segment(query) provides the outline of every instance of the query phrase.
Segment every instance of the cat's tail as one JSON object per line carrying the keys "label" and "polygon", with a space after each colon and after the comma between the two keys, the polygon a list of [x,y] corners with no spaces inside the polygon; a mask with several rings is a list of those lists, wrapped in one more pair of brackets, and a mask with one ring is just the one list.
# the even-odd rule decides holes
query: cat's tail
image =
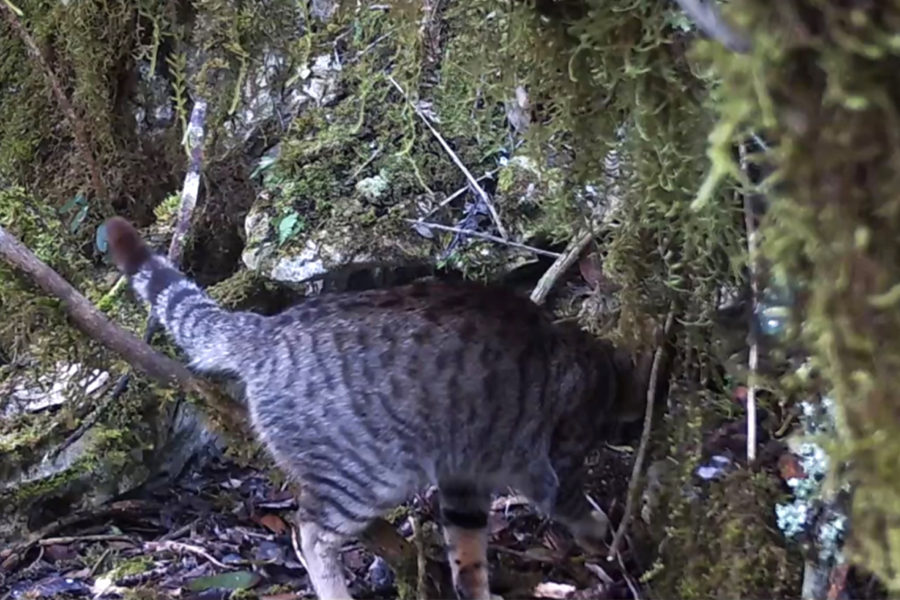
{"label": "cat's tail", "polygon": [[150,305],[151,313],[186,354],[195,368],[202,371],[238,371],[241,356],[245,354],[246,345],[252,343],[255,322],[263,319],[257,314],[225,311],[166,258],[153,252],[133,226],[121,217],[113,217],[106,222],[107,238],[111,256],[119,270],[128,277],[136,294]]}

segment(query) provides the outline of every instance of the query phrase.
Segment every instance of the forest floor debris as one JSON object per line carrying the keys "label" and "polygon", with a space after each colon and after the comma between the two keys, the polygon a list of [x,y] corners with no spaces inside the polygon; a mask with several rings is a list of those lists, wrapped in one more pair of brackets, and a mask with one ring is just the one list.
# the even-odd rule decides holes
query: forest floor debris
{"label": "forest floor debris", "polygon": [[[203,470],[185,473],[174,486],[147,491],[119,502],[121,510],[97,512],[97,516],[56,530],[30,547],[17,568],[0,579],[0,599],[5,600],[60,597],[125,598],[227,598],[240,589],[243,597],[283,600],[314,597],[304,570],[292,547],[294,502],[287,485],[276,486],[265,473],[220,458]],[[506,598],[634,598],[631,588],[640,571],[627,555],[621,564],[583,555],[562,527],[539,517],[524,499],[511,493],[495,500],[490,518],[491,545],[490,556],[498,593]],[[343,558],[352,592],[362,599],[397,598],[394,576],[385,562],[352,541],[344,547]],[[605,448],[591,463],[601,470],[592,477],[591,496],[615,514],[615,497],[622,495],[627,482],[629,455]],[[434,494],[419,496],[393,513],[391,521],[401,534],[413,541],[413,514],[429,558],[439,555]],[[623,566],[635,572],[623,573]]]}

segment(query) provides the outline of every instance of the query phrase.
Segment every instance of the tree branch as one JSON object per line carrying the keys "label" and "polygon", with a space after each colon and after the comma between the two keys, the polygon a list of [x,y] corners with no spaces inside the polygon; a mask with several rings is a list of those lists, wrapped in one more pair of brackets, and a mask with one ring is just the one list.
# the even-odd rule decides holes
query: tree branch
{"label": "tree branch", "polygon": [[88,300],[51,268],[39,259],[15,237],[0,226],[0,258],[13,267],[25,274],[46,292],[61,301],[66,312],[77,327],[89,336],[123,357],[130,365],[161,384],[170,387],[178,386],[187,391],[197,393],[203,398],[207,406],[216,412],[234,432],[247,433],[246,409],[239,403],[192,373],[180,363],[154,350],[149,345],[111,321]]}

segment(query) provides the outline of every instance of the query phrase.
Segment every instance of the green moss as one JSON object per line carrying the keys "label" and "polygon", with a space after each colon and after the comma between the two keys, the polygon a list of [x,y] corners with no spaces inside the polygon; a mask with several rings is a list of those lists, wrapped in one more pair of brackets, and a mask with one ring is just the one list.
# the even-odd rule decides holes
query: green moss
{"label": "green moss", "polygon": [[124,560],[115,565],[113,569],[105,575],[114,581],[127,576],[141,574],[151,569],[155,566],[152,558],[144,556],[140,556]]}
{"label": "green moss", "polygon": [[46,499],[48,497],[58,495],[65,492],[70,484],[77,482],[84,476],[91,472],[91,460],[78,461],[63,472],[47,478],[26,483],[19,486],[13,491],[4,493],[4,505],[18,509],[28,506],[37,501]]}
{"label": "green moss", "polygon": [[900,590],[900,525],[900,486],[894,466],[900,448],[895,390],[900,382],[900,319],[890,292],[900,279],[900,197],[897,192],[900,143],[896,137],[900,78],[896,66],[900,57],[894,25],[900,16],[897,6],[861,7],[798,0],[780,4],[776,12],[765,2],[746,0],[731,5],[736,17],[754,34],[755,50],[747,57],[735,58],[710,45],[704,50],[722,79],[718,105],[721,122],[711,149],[720,181],[737,170],[728,153],[729,144],[743,140],[750,131],[766,136],[774,150],[751,159],[773,170],[765,189],[771,207],[761,230],[762,247],[774,273],[797,290],[797,318],[803,324],[799,339],[813,354],[813,362],[834,390],[841,436],[835,456],[849,461],[840,481],[854,484],[852,522],[854,559],[883,578],[890,589]]}
{"label": "green moss", "polygon": [[643,576],[657,597],[677,597],[689,600],[705,598],[767,598],[792,596],[798,591],[802,569],[802,553],[785,540],[775,525],[774,505],[785,495],[778,477],[774,474],[741,469],[732,471],[720,479],[697,485],[693,474],[699,464],[704,435],[714,421],[708,398],[689,398],[676,391],[675,395],[681,406],[668,425],[670,447],[668,455],[675,459],[674,467],[666,471],[661,482],[663,493],[652,515],[651,537],[660,550],[657,564]]}

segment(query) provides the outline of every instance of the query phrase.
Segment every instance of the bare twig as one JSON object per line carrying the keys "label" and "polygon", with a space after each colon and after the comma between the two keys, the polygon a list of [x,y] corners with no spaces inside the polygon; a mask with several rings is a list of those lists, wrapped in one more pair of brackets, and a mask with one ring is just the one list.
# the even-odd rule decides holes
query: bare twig
{"label": "bare twig", "polygon": [[93,578],[99,568],[112,551],[111,548],[106,548],[103,552],[99,558],[94,564],[90,570],[87,578],[89,579]]}
{"label": "bare twig", "polygon": [[503,239],[492,235],[465,229],[412,219],[403,219],[408,223],[434,229],[471,236],[501,244],[529,251],[536,254],[558,258],[561,254]]}
{"label": "bare twig", "polygon": [[541,554],[530,553],[526,551],[521,551],[499,545],[490,547],[492,550],[500,554],[505,554],[531,561],[548,564],[556,564],[560,561],[554,557]]}
{"label": "bare twig", "polygon": [[701,31],[717,41],[727,48],[738,53],[748,53],[752,48],[751,41],[737,31],[725,21],[714,0],[675,0],[676,2]]}
{"label": "bare twig", "polygon": [[91,184],[104,212],[111,216],[113,211],[110,197],[99,165],[94,156],[87,128],[84,123],[77,115],[72,104],[64,91],[63,86],[44,55],[31,35],[20,21],[21,11],[9,2],[0,3],[0,8],[11,27],[21,39],[32,58],[38,63],[63,114],[72,130],[76,147],[90,174]]}
{"label": "bare twig", "polygon": [[618,554],[618,547],[626,533],[629,521],[634,510],[638,486],[649,441],[652,425],[658,378],[666,341],[674,323],[674,311],[670,311],[667,316],[663,331],[662,339],[656,349],[654,354],[646,392],[646,404],[642,432],[638,449],[635,458],[628,486],[626,504],[623,515],[615,534],[607,556],[607,560],[611,560]]}
{"label": "bare twig", "polygon": [[148,552],[159,552],[163,551],[180,552],[189,552],[200,556],[212,564],[224,570],[232,570],[235,568],[221,562],[210,554],[204,549],[198,546],[181,542],[171,541],[165,541],[161,542],[145,542],[143,545],[144,550]]}
{"label": "bare twig", "polygon": [[198,523],[200,519],[194,519],[194,520],[175,530],[169,532],[160,537],[158,541],[166,541],[175,540],[189,533]]}
{"label": "bare twig", "polygon": [[[426,219],[451,202],[462,195],[470,189],[468,184],[458,189],[452,193],[443,200],[435,207],[430,210],[420,218],[422,219]],[[498,171],[496,169],[488,172],[478,178],[479,181],[491,177]]]}
{"label": "bare twig", "polygon": [[[749,328],[749,347],[747,394],[746,404],[747,410],[747,442],[746,453],[748,462],[754,461],[756,457],[757,435],[757,411],[756,401],[759,348],[758,330],[756,320],[759,301],[758,267],[757,263],[758,249],[758,235],[753,211],[751,194],[744,194],[744,214],[747,233],[748,259],[748,266],[750,274],[751,298],[752,307]],[[746,145],[741,144],[739,149],[741,166],[742,170],[746,170]]]}
{"label": "bare twig", "polygon": [[38,542],[40,546],[59,545],[64,545],[81,542],[90,542],[113,541],[126,542],[134,544],[139,544],[135,540],[127,536],[119,534],[96,534],[94,535],[68,536],[45,538]]}
{"label": "bare twig", "polygon": [[542,276],[536,285],[530,296],[531,301],[537,304],[542,304],[560,276],[570,268],[578,259],[583,250],[590,242],[593,238],[592,232],[586,232],[581,234],[572,240],[567,248],[547,270]]}
{"label": "bare twig", "polygon": [[382,146],[380,144],[370,155],[364,162],[363,164],[356,168],[349,178],[347,178],[346,183],[350,183],[354,182],[361,173],[366,168],[378,157],[382,150]]}
{"label": "bare twig", "polygon": [[61,300],[66,311],[78,327],[96,340],[125,357],[127,361],[164,385],[192,385],[195,378],[187,369],[177,362],[158,353],[135,337],[112,322],[58,274],[39,259],[4,228],[0,226],[0,255],[7,263],[23,272],[48,293]]}
{"label": "bare twig", "polygon": [[404,97],[429,130],[452,160],[461,171],[487,208],[494,222],[501,237],[505,242],[509,237],[492,202],[488,194],[480,185],[477,180],[459,158],[446,141],[432,125],[428,119],[417,106],[413,105],[405,91],[393,77],[388,76],[387,79]]}

